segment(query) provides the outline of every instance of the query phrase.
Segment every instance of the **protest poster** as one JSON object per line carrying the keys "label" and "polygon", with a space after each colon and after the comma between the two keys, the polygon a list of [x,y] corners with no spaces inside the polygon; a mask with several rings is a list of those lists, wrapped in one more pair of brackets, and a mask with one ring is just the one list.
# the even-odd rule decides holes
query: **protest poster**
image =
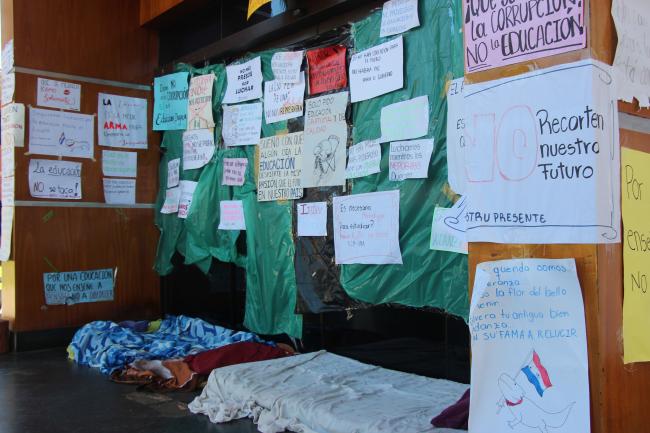
{"label": "protest poster", "polygon": [[469,322],[472,356],[469,433],[490,433],[510,431],[517,433],[551,432],[564,433],[590,433],[590,404],[587,347],[583,301],[574,259],[514,259],[480,263],[477,267],[471,302]]}
{"label": "protest poster", "polygon": [[303,194],[303,189],[301,185],[301,167],[304,132],[298,132],[284,135],[278,135],[261,139],[259,146],[258,197],[258,201],[288,200],[301,198]]}
{"label": "protest poster", "polygon": [[188,103],[188,94],[189,86],[188,82],[189,72],[179,72],[154,78],[154,99],[153,130],[181,130],[186,129],[187,125]]}
{"label": "protest poster", "polygon": [[172,188],[168,188],[166,191],[165,200],[159,213],[166,214],[170,214],[178,212],[179,205],[181,194],[181,190],[180,185]]}
{"label": "protest poster", "polygon": [[82,164],[78,162],[63,161],[55,160],[31,159],[29,163],[29,188],[31,196],[37,198],[62,199],[73,199],[80,200],[82,196],[81,174]]}
{"label": "protest poster", "polygon": [[98,141],[100,146],[136,149],[147,149],[148,145],[147,130],[147,99],[99,93],[98,98]]}
{"label": "protest poster", "polygon": [[306,55],[308,63],[309,75],[309,94],[313,95],[329,91],[341,89],[346,87],[348,83],[346,67],[346,59],[347,47],[340,45],[335,45],[307,51]]}
{"label": "protest poster", "polygon": [[419,26],[418,5],[418,0],[389,0],[384,3],[382,11],[382,15],[380,29],[380,37],[385,37],[399,34]]}
{"label": "protest poster", "polygon": [[223,164],[222,185],[233,186],[240,186],[244,184],[246,170],[248,163],[248,158],[223,158]]}
{"label": "protest poster", "polygon": [[370,99],[402,88],[404,84],[403,73],[404,66],[403,61],[403,39],[401,35],[398,37],[360,52],[353,55],[350,62],[350,90],[352,103],[358,102]]}
{"label": "protest poster", "polygon": [[175,158],[177,159],[170,160],[168,163],[167,184],[167,188],[171,188],[176,186],[179,184],[180,170],[180,158]]}
{"label": "protest poster", "polygon": [[186,219],[190,209],[193,198],[193,195],[197,186],[198,182],[192,181],[183,180],[179,182],[180,194],[179,202],[178,207],[178,218]]}
{"label": "protest poster", "polygon": [[313,202],[309,203],[297,203],[297,236],[302,237],[327,236],[327,202]]}
{"label": "protest poster", "polygon": [[6,73],[10,71],[14,68],[14,42],[11,38],[4,46],[2,49],[1,58],[1,70]]}
{"label": "protest poster", "polygon": [[183,132],[183,170],[187,170],[200,168],[206,165],[212,158],[215,152],[214,133],[214,129],[196,129],[194,130],[187,130]]}
{"label": "protest poster", "polygon": [[434,139],[419,139],[421,140],[399,141],[390,143],[389,165],[389,179],[392,181],[400,181],[413,178],[427,178],[429,165],[434,146]]}
{"label": "protest poster", "polygon": [[94,154],[94,116],[83,114],[41,109],[30,107],[29,112],[30,116],[29,127],[29,153],[33,154],[85,158],[92,159]]}
{"label": "protest poster", "polygon": [[464,154],[465,142],[464,131],[465,127],[463,90],[464,88],[464,77],[450,81],[447,93],[447,152],[448,182],[453,191],[459,194],[466,194],[466,178],[464,174],[465,167]]}
{"label": "protest poster", "polygon": [[213,73],[203,75],[195,76],[190,79],[188,95],[188,116],[187,129],[199,129],[214,128],[215,126],[212,109],[212,95],[215,76]]}
{"label": "protest poster", "polygon": [[372,174],[379,173],[380,169],[381,155],[381,148],[379,140],[368,140],[359,143],[348,148],[348,160],[346,170],[346,178],[350,179],[353,178],[364,177]]}
{"label": "protest poster", "polygon": [[24,147],[25,117],[25,106],[21,103],[14,103],[3,106],[1,112],[1,121],[0,128],[2,135],[2,144],[10,144],[14,147]]}
{"label": "protest poster", "polygon": [[43,278],[45,301],[45,305],[72,305],[80,303],[100,302],[111,301],[114,299],[114,274],[112,269],[100,269],[83,271],[63,272],[44,273]]}
{"label": "protest poster", "polygon": [[301,74],[301,68],[305,52],[304,51],[282,52],[278,52],[272,55],[271,63],[274,79],[279,82],[294,83],[299,83],[302,79],[304,82],[304,74]]}
{"label": "protest poster", "polygon": [[584,20],[585,16],[584,1],[502,1],[468,0],[463,2],[465,53],[465,72],[470,73],[585,48],[587,32]]}
{"label": "protest poster", "polygon": [[245,218],[244,214],[243,203],[241,200],[224,200],[220,202],[220,219],[219,221],[218,230],[246,230]]}
{"label": "protest poster", "polygon": [[256,145],[260,142],[263,111],[263,105],[260,101],[259,103],[242,104],[234,105],[223,105],[223,124],[222,135],[224,140],[224,144],[228,147],[233,146]]}
{"label": "protest poster", "polygon": [[333,222],[335,253],[336,264],[403,264],[399,242],[399,190],[386,191],[344,196],[337,196],[333,198]]}
{"label": "protest poster", "polygon": [[456,202],[452,208],[445,208],[436,206],[434,210],[430,243],[430,249],[435,250],[452,252],[464,254],[468,254],[468,245],[467,241],[465,220],[466,200],[463,196]]}
{"label": "protest poster", "polygon": [[104,176],[125,177],[137,177],[137,152],[128,152],[104,150],[102,152],[102,170]]}
{"label": "protest poster", "polygon": [[39,77],[37,81],[37,105],[45,107],[67,110],[79,111],[81,98],[81,85],[79,84],[66,82],[43,78]]}
{"label": "protest poster", "polygon": [[620,154],[617,108],[610,66],[591,60],[587,60],[528,73],[509,78],[465,86],[464,99],[466,125],[465,170],[468,204],[467,218],[468,242],[520,243],[615,243],[620,241]]}
{"label": "protest poster", "polygon": [[243,102],[262,98],[262,82],[261,61],[259,56],[243,63],[230,65],[226,67],[227,79],[227,87],[223,102],[225,104],[230,104]]}
{"label": "protest poster", "polygon": [[268,81],[264,83],[264,113],[266,125],[302,116],[303,115],[305,84],[304,73],[300,73],[300,79],[297,84],[284,82],[278,80]]}
{"label": "protest poster", "polygon": [[103,180],[103,185],[105,201],[108,204],[117,204],[130,205],[135,204],[136,200],[135,196],[136,192],[136,179],[127,179],[105,178]]}
{"label": "protest poster", "polygon": [[2,107],[13,102],[15,90],[15,73],[11,72],[6,72],[2,71],[2,84],[1,101]]}
{"label": "protest poster", "polygon": [[395,103],[382,107],[380,116],[381,138],[381,142],[386,142],[419,138],[428,134],[429,128],[429,105],[428,96],[426,95]]}

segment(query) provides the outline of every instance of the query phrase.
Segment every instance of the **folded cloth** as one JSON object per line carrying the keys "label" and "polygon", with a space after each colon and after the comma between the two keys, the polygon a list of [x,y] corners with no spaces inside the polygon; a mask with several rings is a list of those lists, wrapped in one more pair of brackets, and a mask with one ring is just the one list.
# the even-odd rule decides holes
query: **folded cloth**
{"label": "folded cloth", "polygon": [[140,321],[136,321],[128,320],[127,321],[123,321],[118,323],[119,326],[130,329],[137,332],[146,332],[148,328],[149,324],[149,321],[144,320]]}
{"label": "folded cloth", "polygon": [[216,368],[243,363],[267,360],[280,358],[291,355],[292,353],[280,347],[275,347],[255,342],[240,342],[185,357],[185,360],[193,371],[201,375],[207,375]]}
{"label": "folded cloth", "polygon": [[155,390],[175,390],[180,389],[191,390],[195,389],[198,382],[198,377],[183,360],[137,360],[130,364],[127,368],[114,371],[111,375],[111,380],[120,383],[146,385],[148,389]]}
{"label": "folded cloth", "polygon": [[470,399],[470,389],[467,389],[466,391],[458,401],[445,409],[438,415],[432,419],[431,423],[434,427],[443,428],[463,429],[468,430],[469,407]]}

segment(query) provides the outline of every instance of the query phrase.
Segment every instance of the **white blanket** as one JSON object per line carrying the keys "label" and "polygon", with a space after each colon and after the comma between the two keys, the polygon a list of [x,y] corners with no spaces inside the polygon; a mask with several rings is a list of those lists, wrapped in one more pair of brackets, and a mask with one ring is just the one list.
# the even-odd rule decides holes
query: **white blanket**
{"label": "white blanket", "polygon": [[376,433],[459,432],[455,430],[433,429],[430,420],[461,397],[469,385],[393,371],[362,363],[326,352],[322,351],[274,360],[235,365],[217,369],[212,372],[202,393],[188,406],[192,412],[206,414],[214,424],[246,417],[252,418],[262,433],[276,433],[286,430],[302,433]]}

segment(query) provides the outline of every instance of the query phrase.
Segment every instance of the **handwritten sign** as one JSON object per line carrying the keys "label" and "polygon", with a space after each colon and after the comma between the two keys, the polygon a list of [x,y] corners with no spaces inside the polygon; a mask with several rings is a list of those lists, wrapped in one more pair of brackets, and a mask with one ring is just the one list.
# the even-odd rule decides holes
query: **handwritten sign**
{"label": "handwritten sign", "polygon": [[301,203],[297,204],[297,236],[302,237],[327,236],[327,202],[312,202],[310,203]]}
{"label": "handwritten sign", "polygon": [[460,78],[450,82],[447,94],[447,152],[448,182],[454,192],[461,194],[466,194],[466,178],[464,174],[465,166],[464,156],[466,144],[464,134],[465,127],[463,90],[464,86],[464,78]]}
{"label": "handwritten sign", "polygon": [[218,228],[220,230],[246,230],[245,218],[244,215],[243,202],[240,200],[229,201],[225,200],[220,202],[220,220]]}
{"label": "handwritten sign", "polygon": [[223,164],[222,185],[235,186],[240,186],[244,184],[246,170],[248,163],[248,158],[223,158]]}
{"label": "handwritten sign", "polygon": [[104,178],[103,183],[105,202],[109,204],[119,204],[128,205],[135,204],[136,183],[136,179],[126,179]]}
{"label": "handwritten sign", "polygon": [[0,261],[5,261],[9,260],[11,253],[12,232],[14,215],[14,206],[3,205],[0,211],[0,216],[2,222],[0,232]]}
{"label": "handwritten sign", "polygon": [[380,119],[380,123],[382,135],[381,140],[383,142],[412,139],[422,137],[428,134],[429,126],[429,104],[427,95],[384,106],[381,111]]}
{"label": "handwritten sign", "polygon": [[346,170],[346,178],[354,178],[363,177],[380,172],[381,149],[379,140],[367,140],[352,146],[348,149],[348,160]]}
{"label": "handwritten sign", "polygon": [[620,241],[620,159],[616,103],[610,66],[594,61],[588,60],[533,72],[498,81],[466,86],[464,100],[466,125],[465,170],[468,204],[467,220],[468,242],[523,243],[615,243]]}
{"label": "handwritten sign", "polygon": [[301,183],[303,187],[315,187],[345,185],[345,164],[348,133],[348,128],[345,117],[348,103],[348,92],[341,92],[308,99],[306,104],[305,127],[305,138],[302,167],[302,178]]}
{"label": "handwritten sign", "polygon": [[153,130],[181,130],[186,129],[187,125],[188,105],[188,93],[189,87],[188,82],[189,72],[179,72],[154,78],[154,113]]}
{"label": "handwritten sign", "polygon": [[380,37],[385,37],[399,34],[411,29],[419,26],[418,7],[418,0],[388,0],[383,6],[380,33]]}
{"label": "handwritten sign", "polygon": [[647,331],[650,325],[650,260],[650,221],[648,217],[650,213],[650,173],[648,169],[650,162],[650,154],[623,147],[622,151],[622,208],[624,233],[623,238],[624,301],[623,306],[623,327],[624,359],[625,363],[650,361],[650,342],[647,336]]}
{"label": "handwritten sign", "polygon": [[445,208],[436,206],[434,210],[430,243],[430,249],[434,250],[454,252],[464,254],[468,254],[468,246],[466,234],[465,217],[466,199],[463,197],[456,202],[452,208]]}
{"label": "handwritten sign", "polygon": [[102,153],[102,169],[104,176],[127,177],[137,177],[137,152],[127,152],[104,150]]}
{"label": "handwritten sign", "polygon": [[614,19],[618,41],[614,63],[614,68],[618,90],[618,98],[631,103],[635,97],[641,107],[650,107],[650,3],[644,0],[613,0],[611,12]]}
{"label": "handwritten sign", "polygon": [[2,72],[2,86],[1,101],[2,107],[12,102],[14,98],[15,88],[15,73],[11,72],[12,73]]}
{"label": "handwritten sign", "polygon": [[402,88],[404,84],[403,75],[403,39],[401,35],[396,38],[353,55],[350,62],[350,82],[351,102],[353,103],[373,98]]}
{"label": "handwritten sign", "polygon": [[301,73],[299,82],[295,84],[283,82],[278,80],[268,81],[264,83],[264,112],[266,124],[270,124],[302,116],[303,115],[305,84],[304,73]]}
{"label": "handwritten sign", "polygon": [[481,263],[477,267],[468,322],[471,334],[472,359],[469,433],[520,432],[557,432],[590,433],[590,426],[588,362],[583,302],[574,259],[514,259]]}
{"label": "handwritten sign", "polygon": [[94,154],[94,116],[90,115],[34,108],[30,107],[29,138],[29,152],[33,154],[87,158],[92,159]]}
{"label": "handwritten sign", "polygon": [[197,129],[214,128],[215,124],[212,109],[212,95],[215,75],[211,73],[203,75],[191,77],[188,96],[188,129]]}
{"label": "handwritten sign", "polygon": [[3,143],[1,147],[1,175],[2,185],[0,197],[2,206],[15,206],[15,161],[14,148],[11,143]]}
{"label": "handwritten sign", "polygon": [[14,42],[11,38],[4,46],[2,49],[1,59],[2,65],[2,71],[6,73],[10,71],[14,68]]}
{"label": "handwritten sign", "polygon": [[168,214],[177,213],[178,211],[181,194],[181,189],[178,185],[177,187],[167,189],[166,191],[165,200],[159,213]]}
{"label": "handwritten sign", "polygon": [[180,192],[180,196],[178,208],[178,218],[186,219],[190,209],[196,187],[198,182],[183,180],[179,182]]}
{"label": "handwritten sign", "polygon": [[300,71],[304,56],[304,49],[303,51],[287,52],[278,52],[272,55],[271,65],[275,81],[290,83],[299,83],[302,79],[304,82],[304,75]]}
{"label": "handwritten sign", "polygon": [[136,149],[147,149],[148,144],[147,133],[147,100],[143,98],[128,97],[102,93],[98,93],[98,141],[100,146]]}
{"label": "handwritten sign", "polygon": [[45,301],[46,305],[71,305],[81,303],[113,301],[114,297],[114,276],[112,268],[95,270],[67,272],[47,273],[43,273],[43,278]]}
{"label": "handwritten sign", "polygon": [[40,106],[68,110],[80,111],[81,85],[79,84],[47,79],[39,77],[37,81],[37,104]]}
{"label": "handwritten sign", "polygon": [[300,181],[301,177],[301,158],[304,136],[303,132],[274,136],[261,139],[259,147],[258,201],[288,200],[301,198],[303,194],[303,189]]}
{"label": "handwritten sign", "polygon": [[168,164],[167,183],[167,188],[171,188],[176,186],[179,184],[180,170],[180,158],[169,160]]}
{"label": "handwritten sign", "polygon": [[399,242],[399,190],[387,191],[345,196],[338,196],[333,198],[333,218],[335,254],[336,264],[403,264]]}
{"label": "handwritten sign", "polygon": [[75,199],[80,200],[82,196],[81,174],[82,164],[77,162],[51,160],[31,159],[29,163],[29,188],[31,196],[37,198],[62,199]]}
{"label": "handwritten sign", "polygon": [[467,73],[474,72],[562,53],[586,47],[586,29],[584,21],[584,0],[551,2],[553,1],[537,2],[483,0],[468,0],[463,2],[465,46],[465,69]]}
{"label": "handwritten sign", "polygon": [[233,105],[223,105],[223,126],[222,135],[226,146],[257,145],[260,141],[263,112],[263,103],[257,103]]}
{"label": "handwritten sign", "polygon": [[214,129],[198,129],[194,130],[188,130],[183,133],[183,170],[195,169],[203,167],[212,159],[215,150],[214,133]]}
{"label": "handwritten sign", "polygon": [[10,143],[15,147],[24,147],[25,113],[25,106],[21,103],[13,103],[2,107],[1,114],[1,120],[0,129],[2,133],[2,144]]}
{"label": "handwritten sign", "polygon": [[393,142],[390,144],[389,167],[389,179],[392,181],[401,181],[405,179],[416,178],[427,178],[429,165],[434,146],[434,139],[423,139],[417,140]]}
{"label": "handwritten sign", "polygon": [[347,86],[346,56],[347,48],[341,45],[335,45],[308,51],[306,55],[308,61],[309,71],[309,91],[310,95],[341,89]]}
{"label": "handwritten sign", "polygon": [[226,67],[227,79],[227,87],[223,102],[225,104],[244,102],[250,100],[262,98],[262,81],[261,62],[260,57],[255,57],[254,59],[240,64],[230,65]]}

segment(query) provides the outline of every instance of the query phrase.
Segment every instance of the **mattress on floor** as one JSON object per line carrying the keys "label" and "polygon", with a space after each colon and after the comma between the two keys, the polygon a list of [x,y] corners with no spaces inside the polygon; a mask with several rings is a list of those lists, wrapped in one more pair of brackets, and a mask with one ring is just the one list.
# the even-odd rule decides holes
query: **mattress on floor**
{"label": "mattress on floor", "polygon": [[216,424],[246,417],[252,418],[262,433],[275,433],[287,430],[302,433],[368,433],[454,432],[458,430],[433,429],[429,421],[448,406],[456,402],[467,389],[468,385],[441,379],[434,379],[385,369],[321,351],[281,359],[236,365],[215,370],[211,374],[204,390],[189,406],[191,412],[206,415]]}

